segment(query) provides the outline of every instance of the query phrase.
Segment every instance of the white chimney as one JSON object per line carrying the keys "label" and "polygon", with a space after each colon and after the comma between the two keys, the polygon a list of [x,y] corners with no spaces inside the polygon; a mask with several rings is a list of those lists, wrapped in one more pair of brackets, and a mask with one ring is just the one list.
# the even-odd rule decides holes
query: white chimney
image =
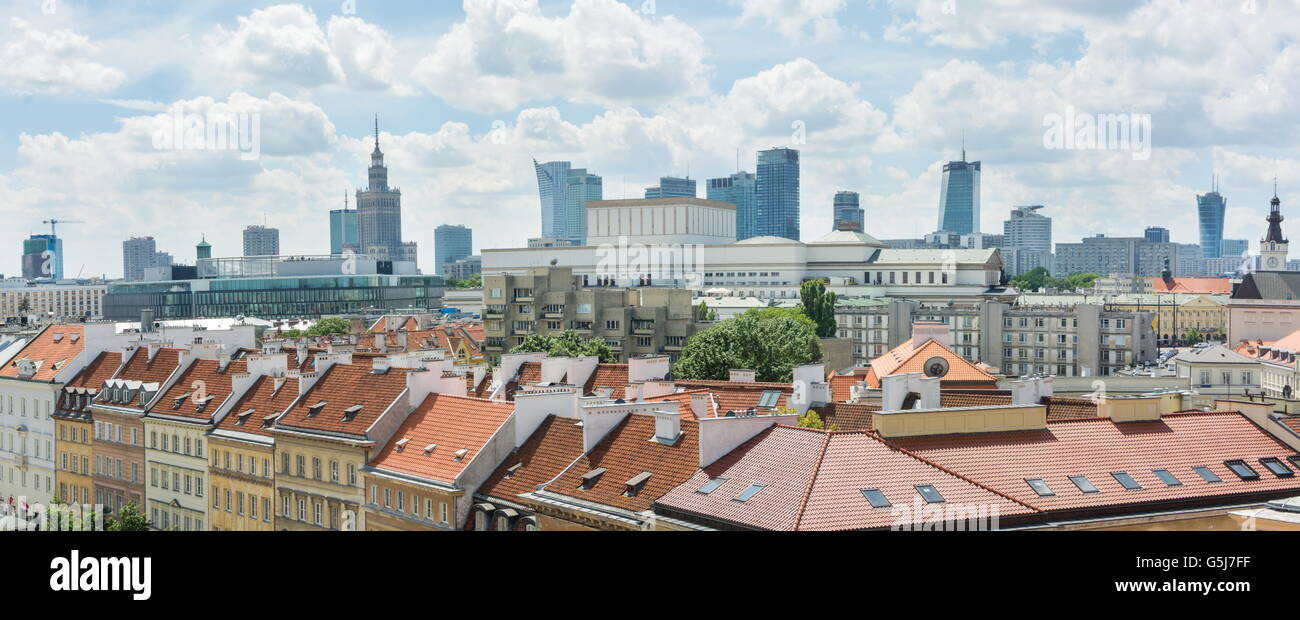
{"label": "white chimney", "polygon": [[664,379],[670,371],[670,358],[666,356],[646,356],[629,358],[628,367],[629,382],[658,381]]}
{"label": "white chimney", "polygon": [[681,413],[677,410],[670,411],[658,411],[654,412],[656,429],[654,439],[660,443],[665,444],[671,444],[675,443],[681,433]]}
{"label": "white chimney", "polygon": [[730,371],[729,382],[755,382],[756,372],[752,370],[732,369]]}
{"label": "white chimney", "polygon": [[373,369],[374,374],[381,374],[387,372],[390,367],[390,361],[388,357],[384,356],[378,356],[373,359],[372,371]]}
{"label": "white chimney", "polygon": [[919,373],[903,373],[881,377],[882,391],[881,411],[894,411],[916,409],[935,409],[940,407],[940,379],[936,377],[926,377]]}
{"label": "white chimney", "polygon": [[1011,382],[1012,402],[1017,405],[1035,405],[1042,404],[1043,398],[1052,396],[1054,392],[1052,377],[1036,377]]}
{"label": "white chimney", "polygon": [[936,321],[918,321],[913,324],[912,347],[915,349],[919,348],[930,340],[934,340],[947,347],[951,347],[952,344],[950,327],[944,323]]}
{"label": "white chimney", "polygon": [[709,413],[709,405],[711,394],[707,392],[692,393],[690,403],[692,411],[697,420],[708,417]]}

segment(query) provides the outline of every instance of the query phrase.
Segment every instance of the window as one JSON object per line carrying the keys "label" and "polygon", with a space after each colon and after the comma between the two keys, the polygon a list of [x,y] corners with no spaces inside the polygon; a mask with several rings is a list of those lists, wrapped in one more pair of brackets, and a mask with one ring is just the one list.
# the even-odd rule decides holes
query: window
{"label": "window", "polygon": [[1197,466],[1192,468],[1206,483],[1218,483],[1223,481],[1219,477],[1206,467],[1202,466]]}
{"label": "window", "polygon": [[1229,469],[1243,480],[1255,480],[1259,478],[1259,474],[1245,462],[1241,460],[1231,460],[1223,462]]}
{"label": "window", "polygon": [[282,454],[282,473],[286,474],[286,475],[290,473],[290,456],[287,452]]}
{"label": "window", "polygon": [[764,485],[758,484],[752,484],[733,499],[733,501],[744,502],[751,498],[765,488]]}
{"label": "window", "polygon": [[348,482],[348,486],[356,486],[356,469],[354,464],[348,464],[347,468]]}
{"label": "window", "polygon": [[1266,467],[1270,472],[1279,477],[1289,477],[1294,476],[1294,472],[1277,458],[1269,457],[1260,459],[1260,463]]}
{"label": "window", "polygon": [[1111,474],[1126,490],[1138,490],[1142,489],[1141,485],[1131,476],[1125,472],[1112,472]]}
{"label": "window", "polygon": [[306,522],[306,506],[304,498],[299,498],[297,503],[298,513],[298,520]]}
{"label": "window", "polygon": [[1171,487],[1176,486],[1182,486],[1182,483],[1171,473],[1167,470],[1163,469],[1157,469],[1152,471],[1162,482]]}
{"label": "window", "polygon": [[723,477],[719,477],[710,480],[697,490],[698,493],[707,495],[711,493],[719,487],[723,485],[728,479]]}
{"label": "window", "polygon": [[337,461],[330,461],[330,481],[333,483],[339,483],[339,469]]}
{"label": "window", "polygon": [[933,485],[917,485],[915,487],[919,494],[929,503],[944,503],[945,500]]}
{"label": "window", "polygon": [[444,524],[444,525],[449,523],[449,508],[447,502],[441,502],[440,505],[440,523]]}
{"label": "window", "polygon": [[296,455],[297,475],[299,477],[305,477],[306,473],[305,464],[305,455]]}
{"label": "window", "polygon": [[391,489],[385,487],[384,492],[384,507],[391,508]]}
{"label": "window", "polygon": [[320,526],[322,525],[322,504],[319,502],[314,502],[314,521],[315,525]]}
{"label": "window", "polygon": [[1036,479],[1025,479],[1026,483],[1036,492],[1038,496],[1043,497],[1055,496],[1055,494],[1049,486],[1044,480],[1035,478]]}
{"label": "window", "polygon": [[321,480],[321,462],[319,458],[313,457],[312,461],[312,465],[313,479],[317,480]]}
{"label": "window", "polygon": [[887,499],[882,492],[877,489],[862,489],[861,492],[873,508],[887,508],[891,506],[891,504]]}

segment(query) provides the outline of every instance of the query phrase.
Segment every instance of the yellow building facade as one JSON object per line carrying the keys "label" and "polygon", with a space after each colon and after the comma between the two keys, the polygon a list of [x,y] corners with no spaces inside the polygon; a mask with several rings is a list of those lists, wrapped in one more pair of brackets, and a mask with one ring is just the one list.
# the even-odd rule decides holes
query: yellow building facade
{"label": "yellow building facade", "polygon": [[208,521],[212,529],[218,531],[271,531],[275,529],[274,446],[269,442],[263,443],[234,439],[215,433],[209,439],[210,452],[209,473],[212,499],[208,504]]}
{"label": "yellow building facade", "polygon": [[94,460],[92,445],[93,437],[93,425],[89,413],[65,410],[61,408],[53,414],[56,425],[56,481],[57,497],[70,504],[84,504],[93,503],[93,494],[94,484],[91,467]]}

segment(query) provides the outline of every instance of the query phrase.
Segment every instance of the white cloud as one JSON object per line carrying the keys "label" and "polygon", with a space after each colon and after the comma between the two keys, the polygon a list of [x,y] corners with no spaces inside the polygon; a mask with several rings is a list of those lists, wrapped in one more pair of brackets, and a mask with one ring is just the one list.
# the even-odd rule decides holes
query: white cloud
{"label": "white cloud", "polygon": [[369,24],[359,18],[332,16],[327,24],[327,35],[331,49],[346,74],[350,86],[366,90],[383,90],[393,87],[407,94],[407,87],[400,85],[395,65],[398,54],[387,33],[376,25]]}
{"label": "white cloud", "polygon": [[0,26],[0,83],[0,90],[18,95],[39,94],[59,94],[85,92],[96,93],[111,91],[123,82],[125,74],[119,69],[101,64],[92,59],[100,53],[100,49],[85,36],[67,29],[50,32],[41,31],[27,21],[15,17],[9,19],[7,28]]}
{"label": "white cloud", "polygon": [[705,93],[708,70],[703,60],[707,53],[703,39],[691,27],[672,17],[642,16],[627,5],[611,0],[575,0],[565,17],[545,18],[535,0],[465,0],[466,20],[457,23],[433,45],[433,50],[419,62],[411,76],[417,84],[456,107],[474,110],[513,110],[527,103],[555,99],[612,106],[628,102],[652,104]]}
{"label": "white cloud", "polygon": [[779,33],[791,41],[825,43],[838,39],[842,30],[837,18],[846,5],[846,0],[732,0],[732,4],[738,4],[744,8],[740,19],[742,23],[761,22],[768,28]]}
{"label": "white cloud", "polygon": [[895,19],[886,29],[884,35],[886,40],[901,42],[911,41],[913,35],[918,35],[930,44],[964,49],[983,48],[1004,44],[1013,36],[1030,37],[1040,43],[1061,35],[1080,31],[1117,20],[1139,6],[1131,0],[1072,0],[1053,2],[1037,0],[889,0]]}

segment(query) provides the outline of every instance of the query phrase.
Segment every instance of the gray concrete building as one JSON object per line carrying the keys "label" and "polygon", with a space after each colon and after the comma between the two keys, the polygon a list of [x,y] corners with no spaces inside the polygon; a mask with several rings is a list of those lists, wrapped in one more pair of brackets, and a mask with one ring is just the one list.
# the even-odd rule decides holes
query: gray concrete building
{"label": "gray concrete building", "polygon": [[279,229],[258,225],[249,225],[243,232],[243,255],[247,257],[256,256],[280,256]]}

